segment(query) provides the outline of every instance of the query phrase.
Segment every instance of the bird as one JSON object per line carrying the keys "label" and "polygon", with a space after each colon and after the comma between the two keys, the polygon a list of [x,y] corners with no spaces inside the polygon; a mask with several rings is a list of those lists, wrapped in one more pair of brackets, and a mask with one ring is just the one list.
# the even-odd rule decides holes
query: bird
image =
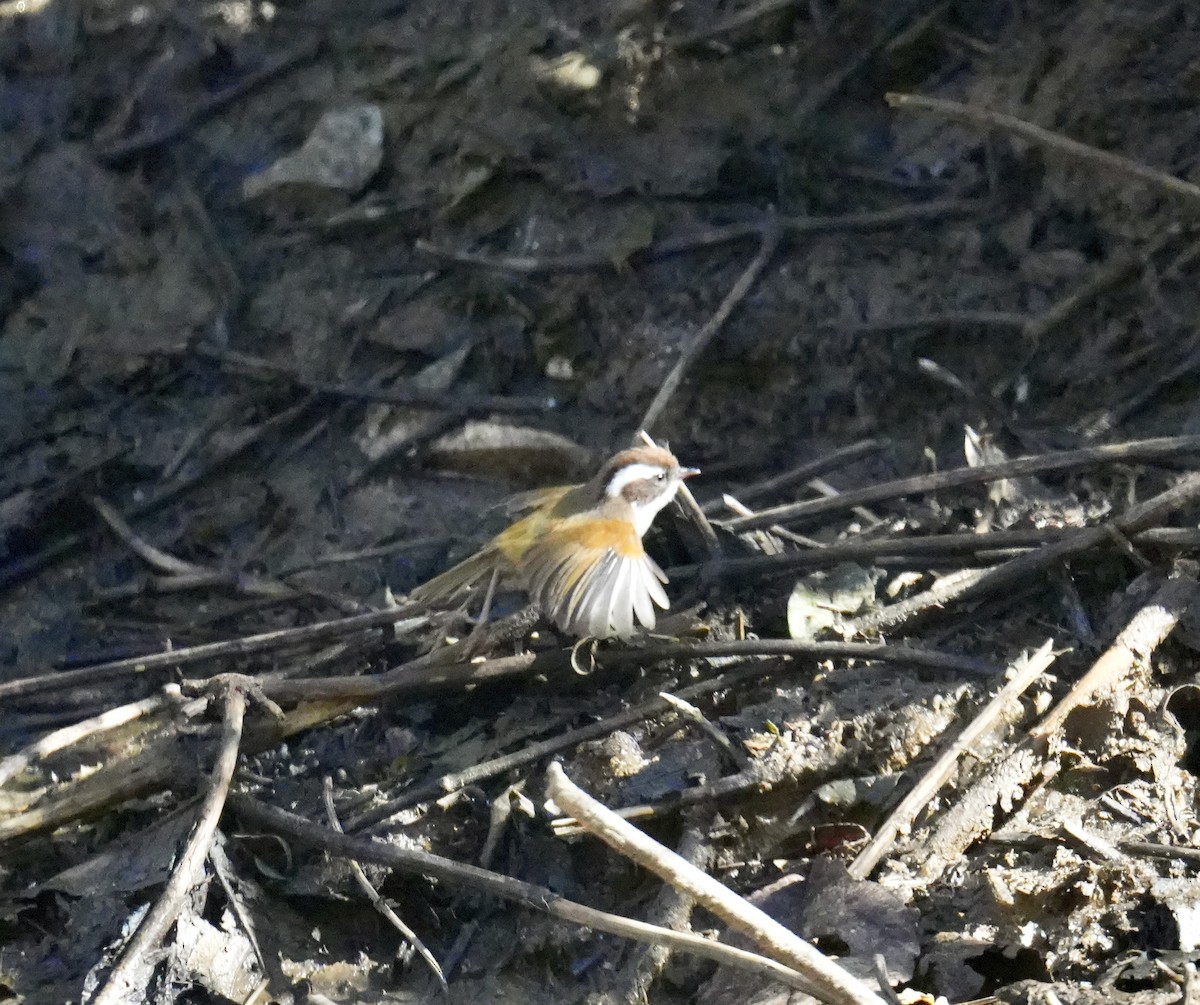
{"label": "bird", "polygon": [[510,513],[528,512],[468,558],[411,591],[409,600],[430,606],[451,598],[491,576],[525,589],[534,604],[565,633],[590,638],[629,638],[635,633],[635,621],[650,631],[656,624],[655,605],[667,610],[666,575],[644,549],[642,539],[659,512],[672,501],[684,480],[700,473],[697,468],[683,467],[667,448],[641,445],[614,454],[587,483],[541,489],[514,497],[508,507]]}

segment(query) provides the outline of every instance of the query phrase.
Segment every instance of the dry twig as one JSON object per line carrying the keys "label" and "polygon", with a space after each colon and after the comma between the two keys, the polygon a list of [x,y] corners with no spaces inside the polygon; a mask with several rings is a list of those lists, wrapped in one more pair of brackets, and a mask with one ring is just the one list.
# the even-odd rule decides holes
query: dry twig
{"label": "dry twig", "polygon": [[[298,419],[316,401],[312,395],[243,432],[219,455],[212,458],[190,475],[160,487],[123,515],[127,521],[148,515],[230,468],[233,461],[263,440],[266,436]],[[81,547],[89,539],[86,530],[67,534],[49,543],[39,550],[0,567],[0,590],[4,590],[23,581],[38,571]]]}
{"label": "dry twig", "polygon": [[600,665],[646,664],[671,659],[696,659],[741,656],[809,656],[816,660],[837,659],[855,659],[905,663],[946,671],[994,676],[1000,669],[989,662],[953,654],[905,646],[868,643],[817,642],[789,639],[747,639],[708,643],[668,643],[637,649],[616,649],[602,653],[599,658]]}
{"label": "dry twig", "polygon": [[569,813],[590,832],[621,854],[650,870],[674,887],[686,892],[700,904],[765,947],[771,954],[804,975],[811,984],[810,992],[831,1004],[880,1005],[881,999],[873,990],[781,924],[713,878],[695,867],[612,812],[571,783],[559,764],[552,762],[547,771],[547,795],[564,811]]}
{"label": "dry twig", "polygon": [[[767,230],[777,227],[785,237],[840,232],[866,231],[904,226],[909,223],[958,218],[976,213],[987,205],[979,200],[948,199],[907,205],[888,210],[870,211],[831,217],[771,217],[767,219],[736,223],[660,240],[630,256],[630,264],[636,264],[750,238],[762,240]],[[417,240],[415,250],[443,260],[466,266],[530,275],[563,272],[587,271],[613,267],[613,259],[609,249],[564,254],[552,257],[494,255],[444,248],[426,240]]]}
{"label": "dry twig", "polygon": [[[445,991],[447,988],[446,979],[441,966],[419,937],[395,912],[374,887],[357,861],[351,858],[348,862],[354,879],[372,905],[415,949]],[[332,778],[327,775],[323,780],[322,794],[328,826],[340,834],[344,833],[333,799]]]}
{"label": "dry twig", "polygon": [[799,973],[769,958],[686,933],[681,933],[589,908],[559,896],[552,890],[414,849],[370,839],[342,835],[247,796],[234,795],[229,799],[229,807],[250,823],[290,837],[297,842],[339,856],[382,865],[414,875],[429,876],[465,889],[478,890],[592,929],[651,944],[666,944],[676,951],[688,953],[774,979],[790,987],[807,989],[809,984]]}
{"label": "dry twig", "polygon": [[228,656],[245,656],[310,642],[334,638],[368,629],[391,625],[397,633],[402,634],[423,626],[429,620],[423,616],[405,618],[416,608],[399,608],[372,612],[295,628],[285,629],[119,660],[74,670],[17,679],[0,685],[0,700],[55,690],[81,683],[93,684],[155,669],[180,666]]}
{"label": "dry twig", "polygon": [[[773,477],[751,484],[737,491],[739,501],[748,504],[778,493],[794,485],[807,483],[811,478],[817,477],[869,454],[886,449],[891,443],[885,439],[867,439],[834,450]],[[702,505],[705,512],[710,514],[720,508],[722,500],[713,500]]]}
{"label": "dry twig", "polygon": [[847,624],[847,632],[868,633],[910,622],[914,616],[941,608],[951,600],[958,602],[1001,594],[1018,584],[1055,566],[1066,558],[1111,542],[1115,530],[1120,538],[1139,530],[1200,497],[1200,474],[1191,474],[1169,489],[1131,508],[1111,523],[1077,530],[1064,539],[1016,557],[991,569],[966,575],[952,592],[939,591],[933,596],[927,596],[930,591],[867,614]]}
{"label": "dry twig", "polygon": [[950,777],[959,758],[996,727],[1001,718],[1020,695],[1044,673],[1056,656],[1048,640],[1036,653],[1024,655],[1014,666],[1013,676],[937,759],[878,828],[871,840],[859,853],[849,868],[850,875],[857,879],[866,879],[891,848],[896,838],[906,830]]}
{"label": "dry twig", "polygon": [[438,392],[402,387],[387,388],[354,386],[305,377],[289,367],[240,352],[208,346],[197,346],[195,352],[222,365],[261,379],[284,380],[294,386],[319,396],[402,405],[414,408],[434,409],[455,416],[495,413],[520,413],[553,411],[558,405],[556,399],[544,397],[527,397],[477,394],[473,395],[455,391]]}
{"label": "dry twig", "polygon": [[892,92],[885,95],[885,100],[893,107],[904,110],[932,112],[952,121],[1010,133],[1037,145],[1065,153],[1083,162],[1093,164],[1118,174],[1141,181],[1161,190],[1193,200],[1200,200],[1200,186],[1119,155],[1102,150],[1010,115],[953,101],[910,94]]}
{"label": "dry twig", "polygon": [[1070,712],[1106,690],[1115,693],[1118,687],[1138,666],[1144,666],[1155,649],[1163,642],[1198,595],[1196,580],[1181,576],[1167,580],[1146,605],[1142,607],[1093,666],[1024,738],[962,795],[936,825],[917,851],[922,875],[928,883],[961,858],[966,848],[992,831],[996,806],[1012,801],[1013,793],[1026,789],[1040,771],[1044,771],[1054,741]]}
{"label": "dry twig", "polygon": [[220,746],[204,799],[199,808],[193,830],[161,896],[139,927],[92,1001],[93,1005],[113,1005],[139,997],[143,991],[137,985],[136,974],[149,964],[146,957],[161,941],[178,916],[191,889],[200,881],[225,802],[237,761],[246,706],[246,693],[232,676],[223,682],[224,711]]}
{"label": "dry twig", "polygon": [[[849,560],[867,559],[881,563],[887,560],[913,565],[939,566],[973,557],[990,564],[1015,552],[1063,542],[1083,528],[1062,527],[1025,530],[937,534],[914,537],[890,537],[844,541],[798,551],[715,560],[704,563],[670,567],[666,570],[672,581],[698,576],[767,577],[835,566]],[[1134,547],[1189,548],[1200,546],[1200,528],[1155,527],[1132,533],[1127,538]]]}
{"label": "dry twig", "polygon": [[994,464],[963,467],[881,483],[843,493],[837,497],[812,500],[761,510],[754,517],[728,520],[722,525],[734,533],[765,527],[775,523],[788,524],[815,516],[847,511],[855,507],[974,484],[980,484],[1054,471],[1066,471],[1102,465],[1135,461],[1164,460],[1200,453],[1200,434],[1154,438],[1019,457]]}
{"label": "dry twig", "polygon": [[[154,579],[147,584],[135,583],[102,592],[101,599],[110,600],[120,597],[165,593],[214,586],[230,587],[247,596],[283,599],[301,598],[306,595],[304,591],[272,578],[219,570],[180,559],[151,544],[135,532],[114,507],[97,495],[90,498],[92,507],[118,538],[136,555],[152,567],[165,573],[165,578]],[[345,614],[357,613],[362,607],[352,600],[328,597]]]}
{"label": "dry twig", "polygon": [[118,162],[134,154],[149,151],[172,141],[215,112],[269,81],[307,62],[315,56],[319,47],[318,42],[307,42],[267,59],[261,67],[244,75],[240,80],[207,96],[182,111],[178,117],[120,140],[115,140],[96,147],[95,154],[100,161],[110,163]]}
{"label": "dry twig", "polygon": [[749,292],[778,249],[781,231],[769,221],[763,232],[759,250],[706,323],[696,332],[663,382],[639,424],[639,429],[648,430],[655,425],[679,386],[686,372],[725,324],[729,317]]}
{"label": "dry twig", "polygon": [[[373,826],[408,808],[440,798],[447,794],[535,762],[588,741],[594,740],[668,710],[671,706],[661,697],[656,697],[609,717],[536,743],[529,744],[520,750],[482,762],[456,772],[445,774],[427,783],[415,787],[395,798],[365,811],[348,822],[352,831]],[[675,696],[691,700],[770,671],[768,667],[756,663],[751,666],[728,672],[679,690]]]}

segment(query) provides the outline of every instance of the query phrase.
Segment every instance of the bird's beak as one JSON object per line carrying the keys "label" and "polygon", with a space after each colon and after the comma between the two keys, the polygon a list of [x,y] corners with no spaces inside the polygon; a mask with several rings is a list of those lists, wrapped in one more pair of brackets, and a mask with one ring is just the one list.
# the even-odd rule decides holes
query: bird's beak
{"label": "bird's beak", "polygon": [[701,473],[700,469],[691,467],[680,468],[680,478],[685,479],[693,477]]}

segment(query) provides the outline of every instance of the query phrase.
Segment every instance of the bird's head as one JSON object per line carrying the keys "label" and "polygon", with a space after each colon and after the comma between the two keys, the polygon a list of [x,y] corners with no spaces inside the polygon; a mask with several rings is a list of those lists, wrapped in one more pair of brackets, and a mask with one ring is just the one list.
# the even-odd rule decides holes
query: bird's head
{"label": "bird's head", "polygon": [[604,497],[611,500],[623,500],[630,506],[638,534],[643,536],[657,515],[674,497],[683,480],[699,473],[698,469],[683,467],[672,453],[663,447],[634,447],[618,453],[606,463],[596,477],[596,483],[602,490]]}

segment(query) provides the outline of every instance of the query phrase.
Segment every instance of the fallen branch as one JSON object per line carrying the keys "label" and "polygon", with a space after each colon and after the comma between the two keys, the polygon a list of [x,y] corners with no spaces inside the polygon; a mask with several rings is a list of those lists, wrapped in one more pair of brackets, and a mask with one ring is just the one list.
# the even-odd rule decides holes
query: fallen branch
{"label": "fallen branch", "polygon": [[[758,555],[667,568],[671,581],[702,575],[706,577],[733,576],[772,576],[835,566],[849,560],[863,559],[940,565],[945,559],[971,557],[994,564],[998,557],[1013,557],[1011,553],[1029,550],[1066,541],[1085,528],[1062,527],[1027,530],[975,532],[852,540],[828,544],[821,547],[772,555]],[[1153,527],[1130,533],[1127,540],[1137,548],[1153,547],[1179,549],[1200,547],[1200,528]]]}
{"label": "fallen branch", "polygon": [[669,643],[637,649],[615,649],[602,653],[598,658],[602,665],[646,664],[671,659],[696,659],[741,656],[806,656],[819,660],[836,659],[877,660],[891,663],[896,662],[942,670],[995,676],[1000,668],[989,662],[954,654],[905,646],[874,643],[819,642],[788,639],[748,639],[709,643]]}
{"label": "fallen branch", "polygon": [[974,484],[980,484],[1055,471],[1063,471],[1131,461],[1165,460],[1200,453],[1200,434],[1155,438],[1026,456],[993,464],[959,468],[894,480],[843,493],[837,497],[809,500],[759,511],[754,517],[725,521],[722,526],[734,533],[765,527],[775,523],[788,524],[815,516],[847,511],[855,507]]}
{"label": "fallen branch", "polygon": [[[394,799],[370,808],[348,821],[349,830],[355,831],[373,826],[408,808],[438,799],[448,794],[535,762],[670,710],[671,706],[664,697],[656,697],[601,720],[528,745],[519,750],[472,765],[462,770],[445,774],[402,793]],[[770,667],[757,663],[751,666],[728,672],[679,690],[675,696],[690,699],[714,692],[768,672]]]}
{"label": "fallen branch", "polygon": [[368,629],[391,625],[399,635],[427,624],[426,616],[404,617],[417,609],[411,607],[372,612],[295,628],[285,629],[119,660],[74,670],[23,678],[0,684],[0,700],[55,690],[81,683],[90,685],[160,668],[182,666],[219,658],[250,655],[314,641],[331,639]]}
{"label": "fallen branch", "polygon": [[[1131,508],[1110,523],[1078,530],[1065,539],[1019,556],[991,569],[971,574],[951,596],[939,595],[939,606],[951,600],[962,602],[1001,594],[1018,584],[1061,563],[1065,559],[1112,541],[1115,535],[1122,538],[1162,519],[1173,511],[1200,498],[1200,473],[1187,476],[1171,488]],[[908,623],[914,614],[934,609],[933,605],[922,602],[923,594],[867,614],[849,623],[845,631],[864,634]]]}
{"label": "fallen branch", "polygon": [[[155,546],[137,534],[112,505],[99,496],[92,496],[89,501],[97,514],[132,552],[153,568],[165,574],[164,578],[153,579],[146,583],[104,591],[102,599],[164,593],[213,586],[227,587],[247,596],[280,599],[300,599],[308,593],[273,578],[215,569],[180,559]],[[363,607],[350,600],[326,598],[331,600],[346,614],[358,613]]]}
{"label": "fallen branch", "polygon": [[[537,670],[564,670],[569,664],[570,654],[555,650],[538,654],[529,653],[472,663],[437,663],[435,658],[423,657],[380,674],[304,679],[264,679],[256,682],[264,699],[293,708],[281,719],[257,724],[247,732],[247,752],[267,749],[286,737],[327,721],[360,704],[404,692],[452,687],[463,688]],[[60,826],[130,798],[169,787],[181,777],[173,734],[168,734],[128,758],[107,763],[98,771],[73,780],[68,787],[25,811],[0,818],[0,842]],[[611,664],[756,655],[812,656],[819,659],[845,658],[910,663],[955,672],[995,674],[998,669],[981,661],[931,651],[875,644],[817,643],[777,639],[698,645],[669,645],[640,650],[615,650],[604,657]],[[375,618],[394,612],[374,612],[361,618]],[[344,626],[356,618],[325,624]],[[244,639],[214,645],[243,644]],[[308,626],[311,631],[325,626]]]}
{"label": "fallen branch", "polygon": [[35,762],[83,741],[88,737],[112,730],[158,711],[166,703],[166,699],[161,693],[139,701],[119,706],[87,719],[53,731],[9,756],[0,759],[0,788]]}
{"label": "fallen branch", "polygon": [[[948,199],[903,206],[888,210],[862,212],[830,217],[771,217],[766,219],[732,224],[656,241],[648,247],[629,256],[630,265],[756,237],[761,241],[769,229],[777,227],[785,238],[825,233],[867,231],[903,226],[910,223],[955,218],[971,215],[986,207],[987,203],[979,200]],[[552,257],[494,255],[445,248],[420,238],[414,245],[415,251],[455,264],[528,275],[584,271],[616,267],[609,249],[564,254]]]}
{"label": "fallen branch", "polygon": [[[1034,530],[998,531],[981,534],[972,532],[905,537],[871,538],[838,542],[804,550],[715,560],[703,563],[670,567],[667,572],[672,581],[703,575],[710,578],[783,575],[800,571],[830,567],[849,560],[893,558],[918,562],[924,559],[941,559],[1017,549],[1027,549],[1061,540],[1075,532],[1076,528],[1047,528]],[[1200,543],[1200,530],[1195,535],[1196,543]]]}
{"label": "fallen branch", "polygon": [[774,979],[788,986],[808,990],[809,982],[794,970],[768,958],[690,934],[681,933],[589,908],[563,898],[549,889],[421,851],[376,840],[342,835],[245,795],[230,796],[229,807],[247,822],[291,838],[299,843],[333,855],[381,865],[414,875],[428,876],[464,889],[484,892],[583,926],[642,942],[661,945]]}
{"label": "fallen branch", "polygon": [[[890,446],[890,441],[885,439],[867,439],[832,451],[810,461],[801,464],[780,474],[737,490],[737,497],[741,503],[751,503],[768,496],[776,494],[796,484],[804,484],[812,478],[826,473],[869,454],[881,451]],[[702,508],[710,515],[723,505],[721,498],[703,504]]]}
{"label": "fallen branch", "polygon": [[995,764],[958,799],[914,852],[922,878],[930,883],[958,861],[969,846],[995,829],[996,807],[1014,801],[1014,793],[1025,791],[1038,774],[1044,772],[1055,740],[1070,711],[1097,697],[1103,689],[1115,693],[1137,666],[1145,666],[1154,650],[1163,642],[1198,595],[1198,583],[1190,577],[1180,576],[1168,579],[1133,618],[1083,678],[1034,726],[1020,743]]}
{"label": "fallen branch", "polygon": [[1024,656],[1015,664],[1013,676],[937,759],[878,828],[870,841],[855,858],[848,871],[855,879],[866,879],[889,851],[898,835],[905,832],[951,776],[959,759],[994,729],[1016,701],[1045,671],[1056,657],[1048,640],[1038,651]]}
{"label": "fallen branch", "polygon": [[[232,462],[259,443],[270,433],[294,421],[313,405],[316,399],[310,396],[304,400],[263,421],[259,425],[244,431],[221,453],[211,458],[192,474],[157,489],[123,515],[127,521],[149,515],[232,466]],[[0,568],[0,591],[16,585],[52,563],[83,546],[89,538],[88,531],[77,531],[57,538],[36,552],[13,560]]]}
{"label": "fallen branch", "polygon": [[112,1005],[141,998],[144,992],[143,982],[137,979],[138,973],[147,971],[154,965],[145,958],[161,941],[180,913],[191,889],[200,881],[227,796],[238,756],[246,705],[246,695],[239,683],[232,678],[223,682],[224,714],[219,752],[211,774],[207,793],[197,812],[196,821],[188,841],[159,900],[146,916],[92,1001],[92,1005]]}
{"label": "fallen branch", "polygon": [[[385,918],[416,951],[432,972],[444,991],[448,988],[445,975],[439,963],[415,932],[401,919],[379,893],[370,881],[356,859],[349,859],[348,863],[355,881],[374,908]],[[344,833],[333,799],[332,778],[326,774],[323,780],[322,793],[328,827],[340,834]]]}
{"label": "fallen branch", "polygon": [[673,396],[687,371],[722,328],[732,313],[749,292],[778,249],[780,241],[780,230],[768,221],[758,252],[737,280],[708,321],[696,332],[663,382],[639,424],[639,429],[648,430],[655,425]]}
{"label": "fallen branch", "polygon": [[319,42],[306,42],[277,56],[269,57],[262,66],[246,74],[239,80],[205,97],[183,110],[178,117],[125,138],[97,145],[94,150],[97,159],[108,164],[115,163],[135,154],[145,152],[166,144],[177,138],[215,112],[269,81],[307,62],[318,53]]}
{"label": "fallen branch", "polygon": [[649,837],[589,796],[571,782],[559,764],[551,762],[547,771],[547,794],[561,810],[569,813],[590,832],[622,855],[652,871],[672,886],[690,895],[695,901],[750,937],[811,982],[811,992],[827,1003],[863,1005],[880,1005],[882,1000],[875,991],[781,924],[722,884]]}
{"label": "fallen branch", "polygon": [[496,413],[515,414],[554,411],[558,406],[557,400],[550,397],[528,397],[461,393],[457,391],[426,391],[410,387],[383,388],[348,385],[305,377],[289,367],[240,352],[208,346],[197,346],[194,351],[199,355],[217,362],[224,367],[266,380],[283,380],[295,387],[319,396],[399,405],[440,411],[455,416]]}
{"label": "fallen branch", "polygon": [[1194,200],[1200,200],[1200,186],[1194,184],[1117,154],[1111,153],[1062,135],[1011,115],[953,101],[912,94],[890,92],[884,98],[893,107],[903,110],[931,112],[952,121],[1007,132],[1034,144],[1065,153],[1079,160],[1145,183],[1164,191]]}

